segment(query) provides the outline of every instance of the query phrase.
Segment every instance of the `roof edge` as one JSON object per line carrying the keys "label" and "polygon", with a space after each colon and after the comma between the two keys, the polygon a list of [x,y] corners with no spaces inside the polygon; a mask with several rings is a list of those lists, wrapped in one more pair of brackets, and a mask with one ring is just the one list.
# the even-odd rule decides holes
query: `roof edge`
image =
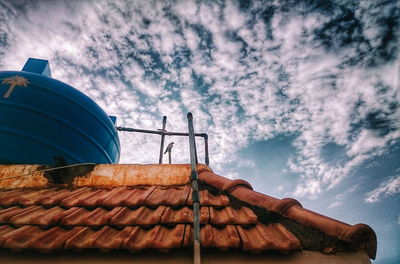
{"label": "roof edge", "polygon": [[[125,186],[148,185],[182,185],[190,183],[191,168],[190,164],[147,164],[143,165],[137,164],[77,164],[59,167],[52,167],[41,165],[15,164],[13,165],[0,165],[0,189],[13,188],[34,188],[54,186],[62,186],[67,185],[71,187],[108,187]],[[203,164],[198,164],[196,169],[203,170],[212,171],[209,167]]]}
{"label": "roof edge", "polygon": [[280,214],[288,218],[297,222],[316,229],[326,234],[336,238],[351,243],[355,248],[365,250],[368,255],[371,259],[376,259],[377,241],[376,235],[372,228],[367,225],[363,224],[350,225],[304,208],[297,200],[290,198],[279,199],[254,191],[251,185],[247,182],[243,180],[232,180],[216,174],[209,170],[202,168],[199,172],[199,179],[207,184],[224,192],[228,193],[239,200]]}

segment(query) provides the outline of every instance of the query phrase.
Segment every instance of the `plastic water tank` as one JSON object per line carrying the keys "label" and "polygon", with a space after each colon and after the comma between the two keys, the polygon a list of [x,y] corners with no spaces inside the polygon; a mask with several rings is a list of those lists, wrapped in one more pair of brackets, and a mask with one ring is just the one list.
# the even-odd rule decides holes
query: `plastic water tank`
{"label": "plastic water tank", "polygon": [[21,71],[0,71],[0,164],[54,164],[56,160],[71,164],[89,162],[100,164],[105,163],[117,163],[120,155],[120,145],[118,135],[113,121],[94,101],[76,89],[60,81],[52,79],[48,61],[30,58]]}

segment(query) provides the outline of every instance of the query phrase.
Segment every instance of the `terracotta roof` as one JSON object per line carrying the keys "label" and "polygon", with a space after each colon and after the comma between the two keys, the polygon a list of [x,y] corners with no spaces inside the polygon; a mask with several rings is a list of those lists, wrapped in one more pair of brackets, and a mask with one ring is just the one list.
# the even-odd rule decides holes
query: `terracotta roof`
{"label": "terracotta roof", "polygon": [[[189,165],[98,165],[82,173],[71,171],[80,177],[73,178],[68,184],[54,184],[54,175],[48,175],[35,165],[22,165],[8,166],[2,165],[0,169],[0,178],[11,178],[0,181],[0,247],[14,250],[35,249],[42,251],[49,251],[70,249],[77,250],[95,248],[105,251],[113,249],[121,249],[136,251],[150,248],[165,251],[175,248],[189,247],[193,245],[192,222],[192,206]],[[285,251],[309,250],[327,252],[365,250],[372,259],[376,256],[376,237],[374,232],[369,226],[361,224],[352,226],[305,209],[295,199],[278,199],[253,191],[250,184],[242,180],[231,180],[215,174],[207,166],[199,165],[199,171],[201,207],[200,216],[202,246],[206,248],[218,248],[222,250],[239,249],[244,251],[257,252],[268,250]],[[16,181],[14,177],[23,174],[29,174],[33,171],[32,176]]]}

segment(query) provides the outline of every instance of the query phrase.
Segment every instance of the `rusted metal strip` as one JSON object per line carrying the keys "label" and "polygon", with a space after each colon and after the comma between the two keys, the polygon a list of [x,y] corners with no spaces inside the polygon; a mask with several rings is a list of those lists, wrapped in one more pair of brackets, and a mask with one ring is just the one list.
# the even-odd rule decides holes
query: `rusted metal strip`
{"label": "rusted metal strip", "polygon": [[190,149],[191,171],[191,176],[193,192],[192,191],[193,209],[193,222],[194,244],[194,264],[201,264],[201,257],[200,250],[201,246],[200,235],[200,200],[198,184],[197,161],[197,157],[195,140],[195,136],[193,122],[193,118],[192,113],[189,112],[187,115],[188,120],[189,140]]}
{"label": "rusted metal strip", "polygon": [[[165,134],[162,134],[161,137],[160,153],[159,156],[159,164],[162,164],[163,160],[164,143],[165,138]],[[162,127],[162,131],[164,132],[165,130],[167,118],[166,116],[163,116]]]}
{"label": "rusted metal strip", "polygon": [[80,166],[85,166],[89,165],[92,166],[96,166],[96,164],[94,163],[79,163],[77,164],[73,164],[62,166],[54,167],[39,169],[34,170],[30,172],[14,176],[6,177],[1,177],[0,180],[5,180],[17,178],[32,176],[34,174],[40,172],[49,172],[64,169]]}
{"label": "rusted metal strip", "polygon": [[[42,165],[25,165],[21,164],[13,165],[0,165],[0,189],[7,188],[49,187],[52,183],[49,179],[47,174],[53,171],[62,171],[63,176],[73,178],[71,185],[77,187],[89,186],[98,187],[132,186],[143,185],[183,185],[191,183],[191,164],[148,164],[144,165],[132,164],[101,164],[95,165],[90,163],[88,164],[71,165],[54,168],[47,168]],[[202,164],[198,164],[196,169],[212,171],[209,167]]]}

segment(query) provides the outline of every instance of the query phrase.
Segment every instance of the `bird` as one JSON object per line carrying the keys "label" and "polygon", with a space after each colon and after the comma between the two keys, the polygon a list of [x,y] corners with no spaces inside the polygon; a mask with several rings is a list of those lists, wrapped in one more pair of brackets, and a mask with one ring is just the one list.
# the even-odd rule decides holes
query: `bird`
{"label": "bird", "polygon": [[170,142],[172,143],[169,143],[164,153],[165,155],[167,152],[171,152],[172,150],[172,148],[174,144],[174,142]]}

